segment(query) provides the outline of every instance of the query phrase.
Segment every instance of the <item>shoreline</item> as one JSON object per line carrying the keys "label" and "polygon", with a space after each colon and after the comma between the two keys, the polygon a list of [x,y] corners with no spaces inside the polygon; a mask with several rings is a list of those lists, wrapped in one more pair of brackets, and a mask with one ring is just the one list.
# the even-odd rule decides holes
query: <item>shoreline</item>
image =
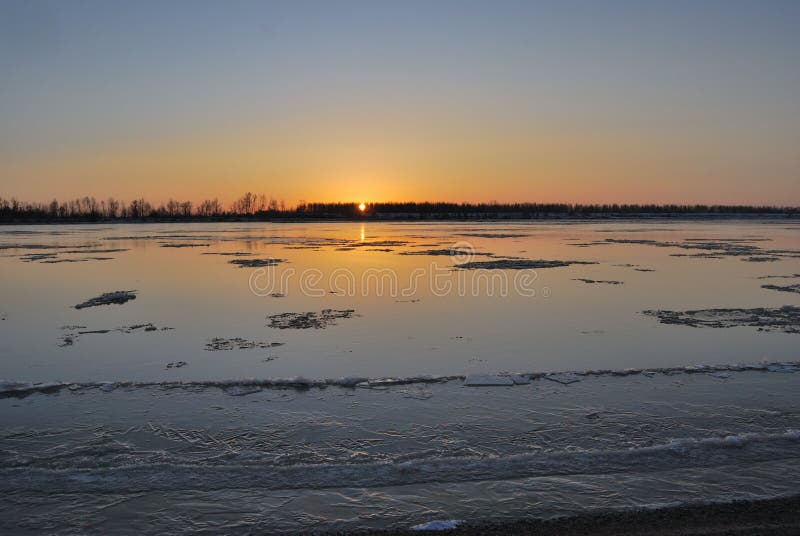
{"label": "shoreline", "polygon": [[0,220],[0,226],[39,225],[143,224],[228,223],[331,223],[339,222],[343,223],[358,222],[405,223],[431,222],[435,223],[462,222],[615,222],[642,221],[654,222],[695,221],[800,221],[800,214],[792,212],[758,213],[676,213],[611,213],[577,214],[539,213],[526,216],[519,214],[479,214],[466,216],[446,213],[436,214],[374,214],[352,217],[291,217],[229,216],[170,218],[100,218],[9,220]]}
{"label": "shoreline", "polygon": [[783,535],[800,535],[800,494],[787,497],[757,500],[740,500],[723,503],[690,504],[653,509],[640,509],[580,514],[574,516],[549,519],[524,519],[513,521],[483,521],[469,522],[452,529],[423,531],[410,529],[333,532],[336,536],[408,536],[424,534],[437,534],[457,536],[500,535],[575,536],[581,535],[604,536],[618,535],[631,536],[676,536],[680,535],[727,536],[778,534]]}
{"label": "shoreline", "polygon": [[[0,398],[23,398],[36,394],[54,394],[62,391],[77,392],[98,389],[108,392],[117,388],[155,388],[178,389],[217,388],[222,389],[239,386],[302,391],[335,387],[346,389],[381,387],[385,388],[419,384],[431,385],[461,382],[462,386],[478,389],[505,388],[528,385],[535,381],[549,380],[564,385],[574,383],[590,377],[619,378],[634,376],[653,377],[657,375],[672,376],[680,374],[693,375],[711,375],[721,373],[779,373],[796,372],[800,365],[800,361],[761,361],[763,362],[683,365],[672,367],[648,367],[642,368],[561,370],[502,373],[434,375],[424,374],[398,377],[382,376],[370,377],[355,375],[327,378],[289,377],[233,378],[213,380],[198,379],[152,380],[115,380],[75,381],[48,380],[40,381],[12,380],[0,379]],[[474,377],[474,382],[466,383]]]}

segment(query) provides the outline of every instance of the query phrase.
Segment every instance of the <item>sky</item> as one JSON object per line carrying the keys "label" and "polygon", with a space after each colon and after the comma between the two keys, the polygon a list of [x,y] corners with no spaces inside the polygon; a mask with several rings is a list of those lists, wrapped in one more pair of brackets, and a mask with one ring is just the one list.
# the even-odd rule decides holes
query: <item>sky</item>
{"label": "sky", "polygon": [[196,201],[216,197],[227,203],[245,191],[262,192],[287,201],[482,201],[771,204],[800,206],[800,2],[791,0],[537,1],[492,0],[242,1],[0,0],[0,197],[42,201],[88,195],[160,202],[171,197]]}

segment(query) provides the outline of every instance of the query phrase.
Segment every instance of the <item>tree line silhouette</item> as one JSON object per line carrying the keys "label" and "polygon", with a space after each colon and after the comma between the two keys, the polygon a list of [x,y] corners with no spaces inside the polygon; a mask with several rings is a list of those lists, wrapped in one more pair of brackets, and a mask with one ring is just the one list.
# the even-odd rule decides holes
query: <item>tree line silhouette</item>
{"label": "tree line silhouette", "polygon": [[257,214],[275,214],[287,211],[285,202],[276,200],[263,194],[255,194],[248,192],[225,209],[223,205],[217,198],[205,200],[196,204],[189,201],[179,201],[173,199],[155,206],[143,198],[134,199],[128,203],[111,197],[99,200],[94,197],[87,196],[62,202],[55,199],[48,203],[26,202],[0,197],[0,221],[94,221],[117,220],[169,220],[208,219],[235,216],[253,216]]}
{"label": "tree line silhouette", "polygon": [[800,207],[736,205],[622,204],[515,203],[388,202],[368,204],[366,210],[361,211],[357,203],[309,203],[302,201],[289,209],[284,202],[265,195],[248,192],[231,203],[227,208],[216,198],[196,203],[171,199],[155,206],[141,197],[127,203],[111,197],[99,200],[93,197],[84,197],[62,202],[54,200],[48,203],[23,202],[0,197],[0,223],[25,223],[117,221],[207,221],[297,219],[486,219],[526,219],[604,217],[646,215],[653,216],[686,215],[771,215],[800,216]]}

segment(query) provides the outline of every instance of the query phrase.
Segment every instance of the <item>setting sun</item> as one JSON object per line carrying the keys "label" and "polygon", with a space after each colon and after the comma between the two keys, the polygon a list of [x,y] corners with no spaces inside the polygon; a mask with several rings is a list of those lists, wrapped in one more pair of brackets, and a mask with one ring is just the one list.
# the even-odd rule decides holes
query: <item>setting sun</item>
{"label": "setting sun", "polygon": [[360,203],[358,207],[361,212],[364,212],[366,209],[366,205],[363,201],[362,203]]}

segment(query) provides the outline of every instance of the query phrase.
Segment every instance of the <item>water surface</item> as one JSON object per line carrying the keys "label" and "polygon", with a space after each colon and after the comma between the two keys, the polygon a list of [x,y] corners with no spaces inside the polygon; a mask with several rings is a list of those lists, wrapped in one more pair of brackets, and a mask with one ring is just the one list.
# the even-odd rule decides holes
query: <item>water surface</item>
{"label": "water surface", "polygon": [[[763,250],[800,251],[798,228],[787,223],[432,223],[365,223],[257,224],[185,224],[93,226],[6,227],[0,230],[0,243],[20,249],[4,249],[0,265],[4,278],[1,377],[42,381],[197,379],[303,375],[314,379],[357,374],[367,377],[465,373],[471,371],[528,371],[670,366],[706,363],[793,359],[796,336],[743,328],[719,330],[663,325],[642,310],[772,307],[798,303],[797,295],[763,288],[761,284],[792,282],[758,277],[800,273],[800,258],[779,256],[770,262],[747,262],[752,255],[715,258],[671,256],[706,252],[636,243],[597,243],[612,239],[684,243],[688,239],[741,241]],[[356,315],[323,329],[280,330],[267,327],[269,315],[320,311],[353,309]],[[522,270],[457,270],[457,263],[509,258],[594,262],[563,267]],[[208,352],[204,346],[214,337],[285,343],[265,351]],[[77,310],[72,306],[112,290],[137,290],[137,298],[125,304]],[[82,335],[70,346],[59,347],[63,336],[80,331],[106,330],[148,323],[168,331]],[[260,275],[256,269],[231,265],[229,260],[285,259]],[[19,255],[53,253],[58,261],[109,256],[110,260],[75,262],[24,262]],[[407,255],[452,247],[475,255]],[[186,361],[181,369],[165,369],[167,363]],[[80,253],[82,247],[89,251],[122,249],[113,253]],[[242,258],[215,253],[250,253]],[[587,283],[580,279],[621,283]]]}
{"label": "water surface", "polygon": [[[683,502],[765,498],[800,492],[797,324],[800,225],[784,220],[729,222],[267,223],[0,227],[3,301],[0,307],[0,493],[0,528],[9,533],[287,532],[409,526],[434,519],[484,520],[558,516],[601,509],[654,507]],[[77,310],[75,306],[109,291],[133,291],[136,299]],[[668,310],[679,316],[691,310],[723,310],[693,314],[695,327],[644,311]],[[786,321],[736,325],[755,310],[763,317],[780,312]],[[466,387],[463,378],[504,383],[508,386]],[[264,267],[241,266],[257,259]]]}

